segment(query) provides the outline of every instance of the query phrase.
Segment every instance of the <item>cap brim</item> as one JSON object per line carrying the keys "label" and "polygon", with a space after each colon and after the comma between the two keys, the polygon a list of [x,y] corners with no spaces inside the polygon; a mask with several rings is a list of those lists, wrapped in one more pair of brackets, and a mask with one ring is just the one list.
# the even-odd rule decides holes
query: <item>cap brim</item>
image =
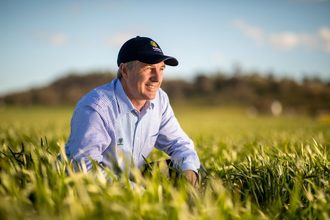
{"label": "cap brim", "polygon": [[164,62],[166,65],[173,66],[177,66],[179,64],[177,59],[173,57],[168,57],[168,58],[164,60]]}
{"label": "cap brim", "polygon": [[155,64],[164,61],[165,64],[171,66],[177,66],[178,64],[178,60],[175,58],[170,56],[162,55],[156,55],[152,54],[154,55],[147,55],[140,58],[139,61],[142,62],[150,64]]}

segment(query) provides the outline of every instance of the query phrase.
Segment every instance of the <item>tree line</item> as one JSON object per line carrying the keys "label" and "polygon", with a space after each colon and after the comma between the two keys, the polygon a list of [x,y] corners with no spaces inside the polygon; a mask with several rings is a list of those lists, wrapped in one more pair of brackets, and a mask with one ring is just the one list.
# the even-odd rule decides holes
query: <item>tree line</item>
{"label": "tree line", "polygon": [[[285,78],[277,78],[270,74],[266,75],[257,73],[238,73],[234,74],[218,73],[212,74],[198,74],[190,81],[181,79],[169,80],[164,81],[162,87],[168,94],[172,103],[211,105],[236,105],[248,107],[258,112],[266,113],[270,111],[270,107],[275,101],[283,106],[283,110],[287,112],[298,111],[316,115],[317,113],[330,111],[330,82],[325,81],[317,78],[305,78],[301,81]],[[60,105],[74,105],[85,93],[98,86],[109,82],[116,77],[114,72],[91,72],[87,74],[71,73],[43,87],[35,88],[25,91],[13,93],[0,98],[1,105],[45,105],[49,106]]]}

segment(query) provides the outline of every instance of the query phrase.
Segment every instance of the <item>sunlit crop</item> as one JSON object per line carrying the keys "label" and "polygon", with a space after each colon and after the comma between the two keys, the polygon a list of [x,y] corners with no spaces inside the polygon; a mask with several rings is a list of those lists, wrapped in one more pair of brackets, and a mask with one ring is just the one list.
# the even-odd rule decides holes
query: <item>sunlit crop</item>
{"label": "sunlit crop", "polygon": [[[69,125],[72,108],[9,108],[0,110],[0,219],[213,219],[330,219],[330,125],[328,121],[301,115],[272,116],[251,114],[239,108],[201,108],[176,106],[175,111],[178,119],[184,129],[194,141],[202,163],[205,169],[198,189],[194,189],[182,179],[174,180],[164,175],[162,166],[153,168],[150,175],[144,178],[138,170],[132,170],[135,180],[134,188],[125,173],[117,177],[110,169],[105,169],[105,175],[96,165],[93,172],[87,173],[83,169],[79,172],[73,172],[72,163],[64,158],[64,146],[69,133]],[[168,157],[156,150],[147,160],[162,160]],[[62,154],[62,161],[57,160],[58,154]]]}

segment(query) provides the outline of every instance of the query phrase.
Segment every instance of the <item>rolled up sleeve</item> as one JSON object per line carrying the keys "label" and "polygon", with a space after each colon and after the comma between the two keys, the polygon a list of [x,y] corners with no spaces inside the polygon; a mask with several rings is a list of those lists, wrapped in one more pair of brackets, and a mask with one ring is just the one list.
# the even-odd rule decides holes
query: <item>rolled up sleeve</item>
{"label": "rolled up sleeve", "polygon": [[182,129],[179,124],[169,103],[168,99],[163,112],[160,128],[159,134],[156,143],[156,148],[157,148],[165,152],[171,156],[171,161],[179,168],[183,171],[188,170],[192,170],[197,173],[200,166],[200,161],[194,146],[193,142]]}

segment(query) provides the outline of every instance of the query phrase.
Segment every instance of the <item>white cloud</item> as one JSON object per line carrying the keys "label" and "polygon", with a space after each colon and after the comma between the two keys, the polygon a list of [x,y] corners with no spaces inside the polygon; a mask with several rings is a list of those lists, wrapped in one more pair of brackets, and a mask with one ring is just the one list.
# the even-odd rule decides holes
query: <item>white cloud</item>
{"label": "white cloud", "polygon": [[312,49],[315,49],[323,51],[330,52],[330,28],[326,27],[320,28],[317,32],[311,33],[282,32],[276,33],[268,33],[263,29],[259,27],[249,24],[242,20],[233,20],[233,26],[240,30],[244,35],[251,39],[255,41],[256,45],[260,46],[265,44],[280,49],[293,49],[299,47],[304,47]]}
{"label": "white cloud", "polygon": [[234,27],[238,28],[240,30],[246,35],[254,40],[255,40],[258,45],[262,45],[265,37],[264,35],[264,31],[261,28],[254,26],[251,25],[242,20],[235,20],[233,23]]}
{"label": "white cloud", "polygon": [[127,32],[121,32],[123,33],[118,33],[106,39],[106,43],[105,41],[106,46],[111,47],[119,47],[125,42],[129,39],[135,36],[133,33]]}
{"label": "white cloud", "polygon": [[323,48],[326,52],[330,52],[330,28],[324,27],[319,30],[319,36],[323,41],[324,46]]}
{"label": "white cloud", "polygon": [[268,36],[268,40],[270,44],[276,47],[283,48],[287,48],[289,49],[295,47],[299,44],[300,40],[299,36],[294,33],[286,32],[288,33],[275,34]]}
{"label": "white cloud", "polygon": [[61,33],[55,33],[51,34],[46,32],[40,31],[34,33],[34,38],[40,42],[49,44],[53,46],[61,46],[65,45],[69,43],[69,38],[67,34]]}
{"label": "white cloud", "polygon": [[50,44],[56,46],[60,46],[64,45],[68,43],[68,36],[65,34],[61,33],[58,33],[48,36],[48,39],[47,39]]}

